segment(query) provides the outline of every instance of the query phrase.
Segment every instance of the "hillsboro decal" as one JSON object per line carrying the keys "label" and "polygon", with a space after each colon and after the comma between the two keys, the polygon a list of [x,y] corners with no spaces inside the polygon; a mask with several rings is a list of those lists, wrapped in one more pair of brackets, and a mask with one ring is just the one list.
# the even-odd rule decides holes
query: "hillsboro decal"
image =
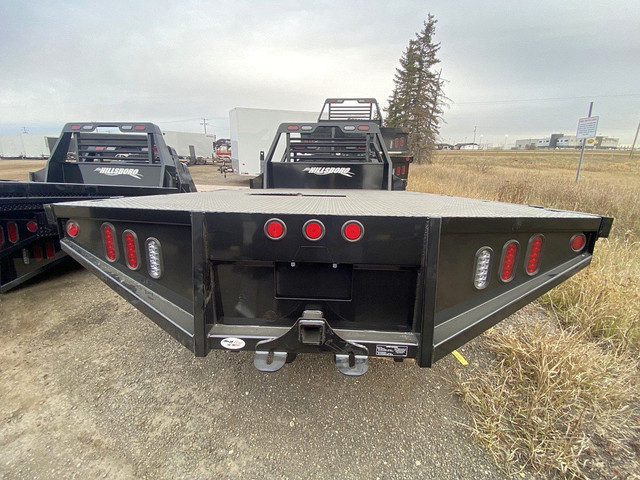
{"label": "hillsboro decal", "polygon": [[103,175],[112,176],[126,175],[137,179],[141,179],[144,177],[139,173],[139,169],[129,168],[124,168],[102,167],[98,167],[93,170]]}
{"label": "hillsboro decal", "polygon": [[348,177],[352,177],[356,174],[351,171],[350,167],[307,167],[302,170],[308,173],[316,175],[322,175],[337,174],[342,175]]}

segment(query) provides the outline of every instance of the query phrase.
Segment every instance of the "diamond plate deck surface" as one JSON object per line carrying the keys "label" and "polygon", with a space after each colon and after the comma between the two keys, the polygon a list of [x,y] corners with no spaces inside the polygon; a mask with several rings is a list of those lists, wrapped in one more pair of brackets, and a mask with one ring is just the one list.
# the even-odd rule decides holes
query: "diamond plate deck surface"
{"label": "diamond plate deck surface", "polygon": [[289,189],[267,190],[248,190],[226,190],[168,195],[70,202],[66,206],[97,207],[172,211],[237,213],[339,215],[417,217],[453,217],[500,218],[509,217],[532,218],[600,218],[596,215],[497,202],[423,193],[355,190],[301,190]]}

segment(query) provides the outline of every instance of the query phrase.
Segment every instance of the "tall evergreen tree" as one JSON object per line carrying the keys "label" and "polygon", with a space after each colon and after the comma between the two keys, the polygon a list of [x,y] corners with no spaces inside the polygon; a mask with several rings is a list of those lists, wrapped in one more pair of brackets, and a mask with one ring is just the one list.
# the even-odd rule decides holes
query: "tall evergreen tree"
{"label": "tall evergreen tree", "polygon": [[443,110],[447,99],[444,95],[443,88],[444,81],[434,67],[441,61],[436,57],[441,45],[434,40],[436,19],[430,13],[423,28],[410,43],[400,59],[400,68],[396,69],[394,80],[395,85],[389,101],[389,106],[384,110],[388,113],[384,124],[393,127],[408,127],[410,131],[409,148],[418,163],[426,162],[431,163],[431,153],[435,147],[436,139],[439,133]]}

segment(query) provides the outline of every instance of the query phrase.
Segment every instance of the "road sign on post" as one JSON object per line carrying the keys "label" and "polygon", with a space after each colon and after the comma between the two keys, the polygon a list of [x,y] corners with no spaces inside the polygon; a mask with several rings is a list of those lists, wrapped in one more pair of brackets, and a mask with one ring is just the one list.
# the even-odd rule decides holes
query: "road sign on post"
{"label": "road sign on post", "polygon": [[592,117],[593,102],[590,102],[588,117],[579,119],[576,138],[582,140],[582,144],[581,153],[577,169],[575,181],[576,185],[578,182],[584,154],[586,139],[595,137],[596,135],[598,121],[599,117],[598,116]]}
{"label": "road sign on post", "polygon": [[596,136],[598,122],[599,118],[597,115],[593,117],[588,117],[579,119],[576,136],[578,140],[582,140],[592,138]]}

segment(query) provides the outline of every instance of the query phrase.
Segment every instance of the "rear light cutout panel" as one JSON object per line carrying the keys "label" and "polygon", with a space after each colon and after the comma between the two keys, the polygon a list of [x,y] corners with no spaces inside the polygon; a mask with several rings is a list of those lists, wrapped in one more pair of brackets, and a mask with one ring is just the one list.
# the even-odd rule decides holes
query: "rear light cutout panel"
{"label": "rear light cutout panel", "polygon": [[[575,230],[549,231],[542,233],[533,231],[515,232],[510,229],[500,231],[500,226],[496,226],[495,233],[480,232],[476,233],[450,232],[444,231],[441,236],[437,278],[437,295],[436,310],[440,311],[453,307],[458,307],[468,301],[496,295],[506,292],[566,262],[588,253],[595,232],[586,232],[586,246],[579,252],[574,252],[570,246],[570,241],[576,231],[587,230],[579,227]],[[475,288],[472,277],[475,265],[475,255],[481,246],[491,247],[494,253],[494,257],[487,288],[480,290]],[[501,280],[502,264],[501,265],[502,253],[506,243],[512,241],[518,242],[519,246],[511,280],[505,281]],[[526,270],[528,264],[530,239],[541,234],[543,241],[538,264],[532,275],[528,274]],[[487,224],[487,230],[493,226]]]}

